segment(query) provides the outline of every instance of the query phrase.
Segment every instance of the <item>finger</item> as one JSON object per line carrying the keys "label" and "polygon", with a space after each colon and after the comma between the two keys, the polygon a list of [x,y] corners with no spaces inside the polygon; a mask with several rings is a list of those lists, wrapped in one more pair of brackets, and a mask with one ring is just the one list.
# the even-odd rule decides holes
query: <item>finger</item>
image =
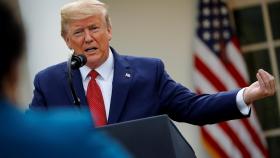
{"label": "finger", "polygon": [[264,84],[264,87],[267,88],[265,89],[269,91],[271,88],[269,81],[269,77],[267,72],[261,69],[260,69],[258,73],[260,76]]}
{"label": "finger", "polygon": [[261,69],[259,70],[259,74],[264,84],[264,89],[265,87],[264,92],[268,95],[273,95],[275,90],[275,84],[274,77],[267,72]]}
{"label": "finger", "polygon": [[263,81],[259,73],[257,73],[256,76],[258,80],[258,82],[260,86],[261,89],[265,89],[265,86]]}
{"label": "finger", "polygon": [[270,85],[271,90],[270,88],[270,95],[273,95],[275,93],[276,89],[276,85],[274,76],[273,76],[267,72],[265,70],[264,72],[268,78],[268,81]]}
{"label": "finger", "polygon": [[271,81],[271,85],[273,89],[272,90],[272,96],[276,91],[276,87],[275,78],[273,76],[271,80],[273,81]]}

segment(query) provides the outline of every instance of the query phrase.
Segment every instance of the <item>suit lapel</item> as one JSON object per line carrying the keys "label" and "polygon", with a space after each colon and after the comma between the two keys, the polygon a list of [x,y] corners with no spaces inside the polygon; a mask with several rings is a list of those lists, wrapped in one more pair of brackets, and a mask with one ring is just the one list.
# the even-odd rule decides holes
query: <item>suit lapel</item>
{"label": "suit lapel", "polygon": [[[87,103],[85,93],[83,86],[82,78],[79,70],[73,70],[72,73],[72,82],[76,93],[79,99],[80,99],[81,105],[87,105]],[[66,65],[64,76],[65,79],[63,80],[65,81],[64,84],[65,89],[68,97],[69,98],[71,103],[73,104],[73,99],[70,88],[68,82],[68,76],[67,67]]]}
{"label": "suit lapel", "polygon": [[119,119],[122,113],[128,93],[130,85],[132,81],[133,77],[133,73],[129,65],[125,59],[117,54],[111,47],[114,57],[114,74],[112,92],[110,109],[108,122],[109,124],[118,122]]}

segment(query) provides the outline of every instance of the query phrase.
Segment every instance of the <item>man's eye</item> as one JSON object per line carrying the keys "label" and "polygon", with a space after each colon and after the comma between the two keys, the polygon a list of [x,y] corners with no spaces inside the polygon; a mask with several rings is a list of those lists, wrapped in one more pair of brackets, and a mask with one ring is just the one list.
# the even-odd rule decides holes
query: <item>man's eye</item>
{"label": "man's eye", "polygon": [[74,36],[81,36],[83,34],[83,30],[77,29],[79,30],[75,30],[73,33]]}
{"label": "man's eye", "polygon": [[94,26],[89,28],[91,30],[89,31],[94,31],[94,32],[98,30],[100,28],[98,27]]}
{"label": "man's eye", "polygon": [[78,31],[74,32],[74,35],[78,35],[82,33],[82,31]]}

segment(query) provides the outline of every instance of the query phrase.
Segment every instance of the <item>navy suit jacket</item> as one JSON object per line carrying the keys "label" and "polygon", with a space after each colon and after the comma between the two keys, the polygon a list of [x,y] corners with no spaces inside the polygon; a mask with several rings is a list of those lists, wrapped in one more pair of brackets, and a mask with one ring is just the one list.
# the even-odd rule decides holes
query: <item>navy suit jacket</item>
{"label": "navy suit jacket", "polygon": [[[238,109],[236,103],[236,98],[237,90],[209,95],[198,95],[192,92],[188,89],[172,80],[165,70],[163,62],[158,59],[127,56],[120,55],[112,48],[114,59],[114,75],[110,109],[108,121],[108,124],[163,114],[168,114],[173,120],[181,122],[187,122],[193,124],[201,125],[214,123],[227,120],[245,117]],[[34,94],[31,106],[32,108],[41,107],[68,106],[73,104],[73,99],[67,81],[67,69],[66,62],[50,67],[40,72],[35,76],[34,83]],[[81,101],[81,105],[88,105],[83,87],[81,75],[79,70],[73,71],[73,81],[74,87]]]}
{"label": "navy suit jacket", "polygon": [[71,158],[85,157],[86,158],[91,157],[106,158],[110,157],[121,158],[126,158],[130,157],[117,143],[106,136],[96,131],[93,127],[92,123],[89,118],[88,112],[83,111],[72,110],[68,108],[66,109],[48,111],[47,113],[35,113],[31,112],[25,115],[16,109],[14,105],[0,98],[0,158],[4,157],[39,158],[60,158],[64,157]]}

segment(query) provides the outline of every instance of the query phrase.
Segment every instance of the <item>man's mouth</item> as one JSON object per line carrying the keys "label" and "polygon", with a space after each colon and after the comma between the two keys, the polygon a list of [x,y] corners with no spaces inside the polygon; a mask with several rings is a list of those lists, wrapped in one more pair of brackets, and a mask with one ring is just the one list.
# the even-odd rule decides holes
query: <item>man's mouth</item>
{"label": "man's mouth", "polygon": [[89,53],[93,53],[96,49],[97,51],[97,47],[92,47],[85,49],[85,52]]}

